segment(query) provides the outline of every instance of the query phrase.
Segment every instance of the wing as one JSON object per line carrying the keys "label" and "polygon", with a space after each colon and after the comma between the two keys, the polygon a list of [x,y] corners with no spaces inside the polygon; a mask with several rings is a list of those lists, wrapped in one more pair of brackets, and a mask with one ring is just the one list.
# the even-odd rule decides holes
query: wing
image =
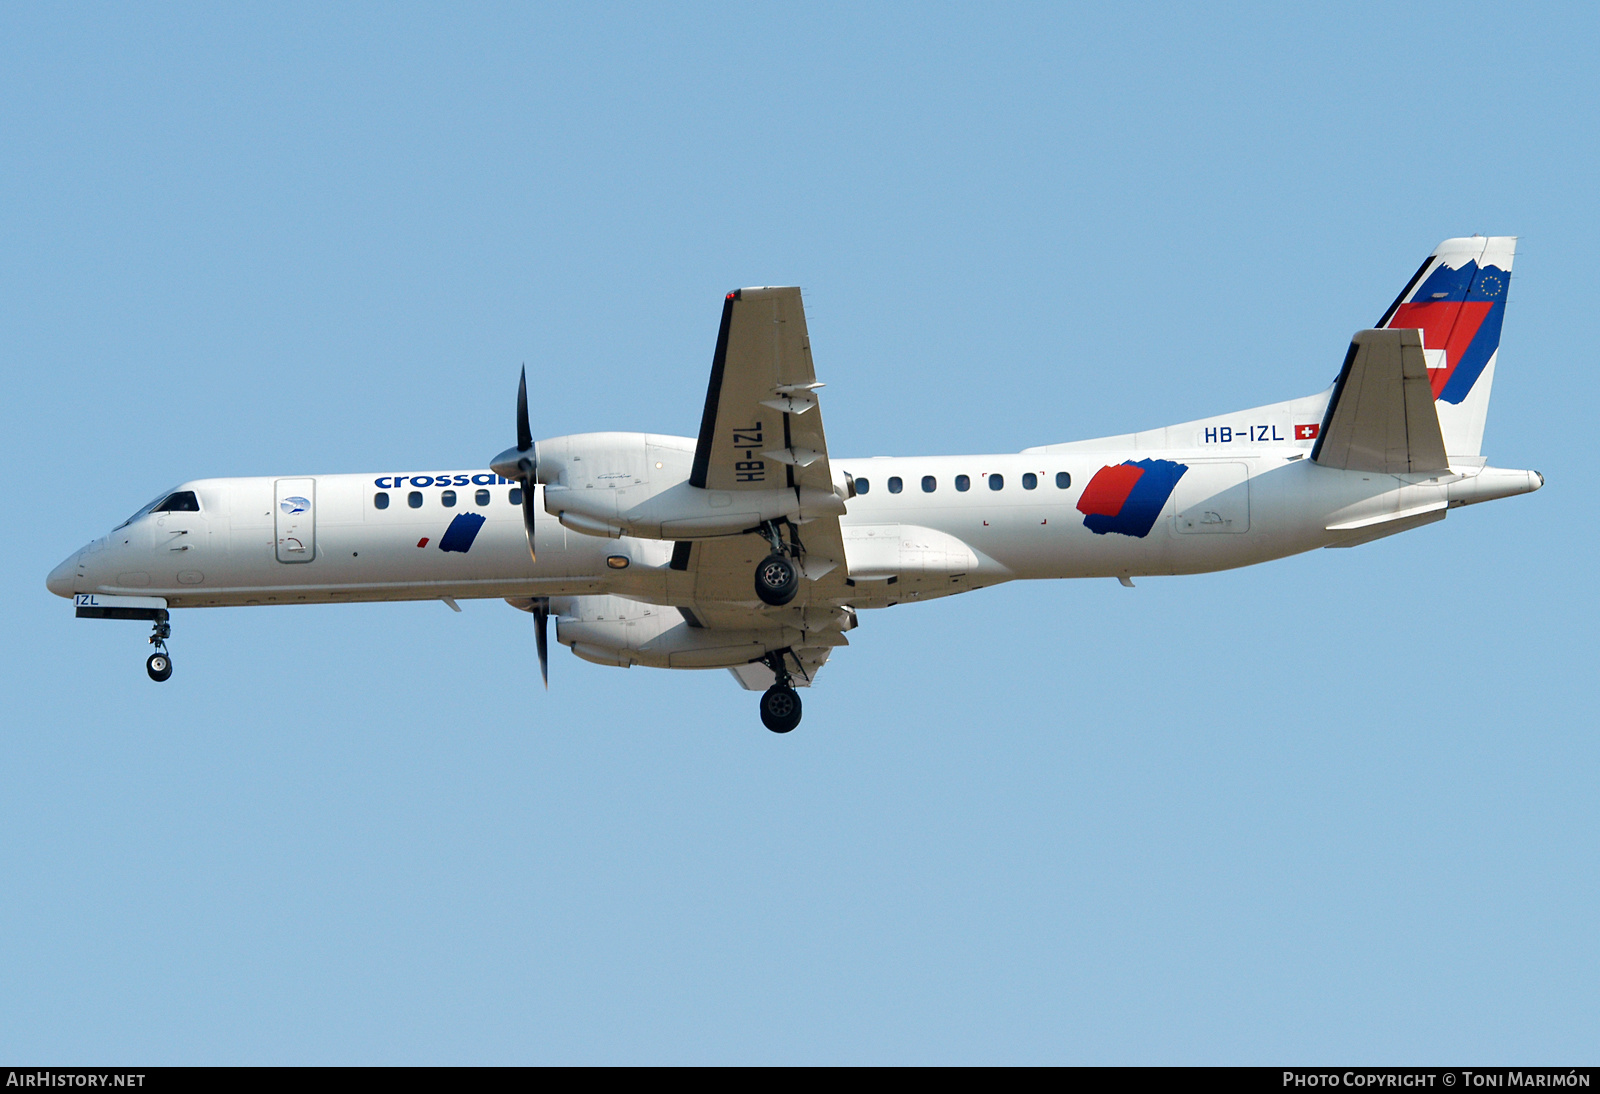
{"label": "wing", "polygon": [[[765,606],[756,595],[752,579],[755,567],[770,549],[760,536],[750,535],[677,543],[671,565],[678,602],[693,601],[679,610],[690,627],[749,633],[752,629],[767,636],[765,650],[790,650],[789,666],[797,686],[806,686],[834,647],[849,645],[844,632],[856,627],[856,612],[845,603],[852,591],[846,584],[844,566],[835,567],[815,581],[804,581],[795,601],[782,607]],[[734,668],[734,674],[747,689],[763,690],[772,684],[771,671],[758,663]],[[802,526],[808,530],[824,522],[820,519]],[[837,519],[831,521],[837,536]]]}
{"label": "wing", "polygon": [[[824,386],[816,380],[801,292],[796,286],[736,289],[725,297],[702,422],[689,481],[695,488],[731,492],[785,489],[834,491],[817,389]],[[758,534],[677,543],[671,567],[683,575],[676,584],[693,603],[682,611],[690,625],[714,629],[769,629],[774,650],[786,648],[797,685],[807,683],[835,646],[848,644],[843,632],[855,626],[855,614],[848,606],[844,543],[837,514],[805,519],[793,533],[801,543],[800,567],[806,578],[794,602],[780,608],[765,606],[756,596],[751,575],[770,547]],[[770,686],[773,673],[762,664],[732,669],[743,686],[754,689]]]}
{"label": "wing", "polygon": [[[730,668],[747,688],[759,683],[762,676],[749,666],[765,668],[761,661],[780,652],[796,686],[808,686],[834,646],[847,644],[841,629],[854,624],[854,612],[842,611],[836,627],[818,618],[807,631],[804,618],[796,612],[769,618],[750,611],[676,608],[614,595],[583,595],[549,598],[548,609],[556,618],[556,640],[582,658],[599,664],[682,669]],[[534,609],[532,598],[513,598],[509,602],[525,611]],[[774,676],[768,668],[763,689],[772,685]]]}
{"label": "wing", "polygon": [[[831,493],[834,489],[817,390],[823,385],[816,380],[801,292],[796,286],[736,289],[725,298],[706,401],[689,484],[712,491],[740,492],[783,488]],[[800,560],[803,573],[813,582],[834,569],[842,570],[846,555],[836,514],[806,520],[798,531],[804,551]],[[742,599],[754,595],[742,579],[749,569],[741,569]]]}
{"label": "wing", "polygon": [[804,485],[827,491],[833,489],[816,389],[823,386],[816,381],[801,294],[797,287],[735,289],[725,299],[704,413],[690,479],[692,486],[713,490],[734,491]]}

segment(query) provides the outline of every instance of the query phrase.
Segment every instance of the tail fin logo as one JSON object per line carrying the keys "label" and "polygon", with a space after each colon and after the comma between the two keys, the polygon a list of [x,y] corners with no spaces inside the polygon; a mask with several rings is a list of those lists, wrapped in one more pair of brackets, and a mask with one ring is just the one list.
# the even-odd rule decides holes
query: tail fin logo
{"label": "tail fin logo", "polygon": [[1454,269],[1441,258],[1408,299],[1398,304],[1386,328],[1422,330],[1425,350],[1444,352],[1431,355],[1429,374],[1435,398],[1454,405],[1465,399],[1499,345],[1510,272],[1490,264],[1481,268],[1471,259]]}
{"label": "tail fin logo", "polygon": [[1189,468],[1185,464],[1159,459],[1144,459],[1101,468],[1091,479],[1076,503],[1076,508],[1085,514],[1084,525],[1098,535],[1114,533],[1140,538],[1147,536],[1179,480]]}

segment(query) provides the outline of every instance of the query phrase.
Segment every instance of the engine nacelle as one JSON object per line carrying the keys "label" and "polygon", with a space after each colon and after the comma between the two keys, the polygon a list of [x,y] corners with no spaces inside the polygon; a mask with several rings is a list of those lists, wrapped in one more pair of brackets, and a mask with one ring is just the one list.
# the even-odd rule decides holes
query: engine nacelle
{"label": "engine nacelle", "polygon": [[679,610],[610,596],[585,596],[557,600],[551,604],[558,612],[556,641],[571,648],[577,656],[597,664],[627,667],[633,665],[668,668],[721,668],[746,664],[777,648],[847,644],[838,630],[806,631],[795,627],[734,629],[710,629],[691,625]]}
{"label": "engine nacelle", "polygon": [[854,494],[853,482],[843,475],[831,490],[779,488],[755,491],[711,491],[688,484],[696,442],[690,438],[634,433],[598,433],[567,436],[539,442],[537,479],[544,484],[544,509],[573,531],[598,536],[685,540],[742,534],[766,521],[786,519],[799,523],[825,515],[843,515],[846,499]]}

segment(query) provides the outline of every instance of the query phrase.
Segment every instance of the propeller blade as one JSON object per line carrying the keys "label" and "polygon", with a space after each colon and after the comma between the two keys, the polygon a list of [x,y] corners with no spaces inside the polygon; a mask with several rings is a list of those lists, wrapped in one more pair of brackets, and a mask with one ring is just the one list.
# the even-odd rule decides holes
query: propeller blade
{"label": "propeller blade", "polygon": [[517,408],[517,451],[522,452],[528,452],[533,446],[527,402],[526,369],[523,365],[519,386]]}
{"label": "propeller blade", "polygon": [[531,479],[522,481],[522,512],[530,557],[536,560],[535,541],[535,484]]}
{"label": "propeller blade", "polygon": [[549,613],[547,598],[539,598],[535,601],[532,611],[536,624],[536,647],[544,686],[548,691],[548,643],[547,632]]}

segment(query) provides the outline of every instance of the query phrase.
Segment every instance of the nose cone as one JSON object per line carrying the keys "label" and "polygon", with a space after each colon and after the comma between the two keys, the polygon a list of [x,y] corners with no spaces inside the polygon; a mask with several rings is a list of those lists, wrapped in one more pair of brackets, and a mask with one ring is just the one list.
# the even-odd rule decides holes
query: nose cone
{"label": "nose cone", "polygon": [[50,592],[65,598],[73,597],[75,590],[74,585],[78,574],[77,563],[81,551],[70,556],[51,571],[47,578],[47,587]]}

